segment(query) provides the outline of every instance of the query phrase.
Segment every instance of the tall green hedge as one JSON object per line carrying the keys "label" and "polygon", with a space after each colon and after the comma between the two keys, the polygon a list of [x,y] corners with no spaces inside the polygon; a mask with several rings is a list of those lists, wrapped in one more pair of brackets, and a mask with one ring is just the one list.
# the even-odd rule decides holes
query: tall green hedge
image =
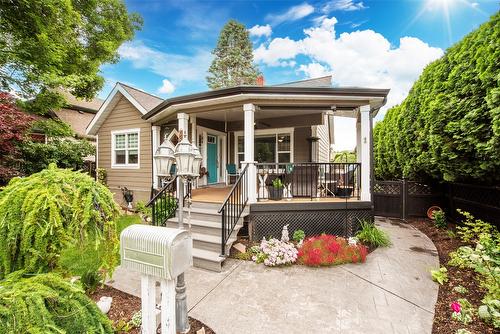
{"label": "tall green hedge", "polygon": [[376,124],[374,131],[374,152],[376,177],[382,179],[406,177],[419,180],[496,183],[500,180],[500,12],[446,51],[445,55],[427,66],[410,91],[408,96],[401,104],[388,110],[384,120]]}

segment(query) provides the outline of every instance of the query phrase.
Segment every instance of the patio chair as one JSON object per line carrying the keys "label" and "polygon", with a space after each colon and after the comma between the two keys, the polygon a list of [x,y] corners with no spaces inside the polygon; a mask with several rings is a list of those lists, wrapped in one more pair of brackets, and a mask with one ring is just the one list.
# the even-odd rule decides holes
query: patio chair
{"label": "patio chair", "polygon": [[232,184],[231,179],[231,177],[236,177],[236,179],[239,175],[239,173],[236,167],[236,164],[227,164],[226,167],[226,171],[227,175],[226,180],[226,184]]}

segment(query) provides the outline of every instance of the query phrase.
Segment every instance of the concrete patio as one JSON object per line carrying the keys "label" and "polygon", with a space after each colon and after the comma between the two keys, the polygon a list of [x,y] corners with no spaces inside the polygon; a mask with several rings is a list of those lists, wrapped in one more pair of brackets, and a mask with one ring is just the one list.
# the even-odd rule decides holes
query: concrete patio
{"label": "concrete patio", "polygon": [[[390,234],[393,245],[388,248],[376,250],[369,255],[365,264],[354,264],[325,268],[311,268],[303,266],[294,266],[283,268],[271,268],[245,261],[227,260],[223,272],[218,273],[192,268],[186,273],[189,315],[209,325],[217,333],[416,333],[420,334],[431,333],[434,307],[439,287],[430,278],[429,269],[439,267],[437,252],[432,242],[424,235],[410,226],[392,219],[378,218],[375,223]],[[140,296],[140,276],[118,268],[109,284],[120,290]]]}

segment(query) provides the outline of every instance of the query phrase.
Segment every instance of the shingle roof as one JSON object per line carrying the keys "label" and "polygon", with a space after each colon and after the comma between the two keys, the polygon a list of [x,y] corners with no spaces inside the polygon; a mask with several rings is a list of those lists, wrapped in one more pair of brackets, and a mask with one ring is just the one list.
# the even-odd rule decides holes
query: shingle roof
{"label": "shingle roof", "polygon": [[309,79],[297,81],[274,85],[274,86],[279,87],[331,87],[331,84],[332,76],[330,75],[322,77]]}
{"label": "shingle roof", "polygon": [[65,97],[67,104],[71,107],[75,107],[75,109],[79,109],[80,106],[84,111],[97,112],[103,103],[104,102],[103,100],[96,97],[89,101],[75,97],[75,96],[64,90],[59,90],[59,93],[63,95]]}
{"label": "shingle roof", "polygon": [[155,107],[163,101],[164,99],[161,98],[141,90],[127,85],[120,82],[120,84],[136,101],[148,111],[152,110]]}

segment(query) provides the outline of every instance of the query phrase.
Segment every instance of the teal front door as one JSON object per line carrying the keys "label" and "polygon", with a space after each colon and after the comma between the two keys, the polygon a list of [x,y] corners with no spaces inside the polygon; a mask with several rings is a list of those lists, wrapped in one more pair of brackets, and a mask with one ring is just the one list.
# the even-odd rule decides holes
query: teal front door
{"label": "teal front door", "polygon": [[208,181],[209,184],[213,183],[217,183],[218,179],[218,159],[217,136],[209,135],[207,137],[207,159]]}

